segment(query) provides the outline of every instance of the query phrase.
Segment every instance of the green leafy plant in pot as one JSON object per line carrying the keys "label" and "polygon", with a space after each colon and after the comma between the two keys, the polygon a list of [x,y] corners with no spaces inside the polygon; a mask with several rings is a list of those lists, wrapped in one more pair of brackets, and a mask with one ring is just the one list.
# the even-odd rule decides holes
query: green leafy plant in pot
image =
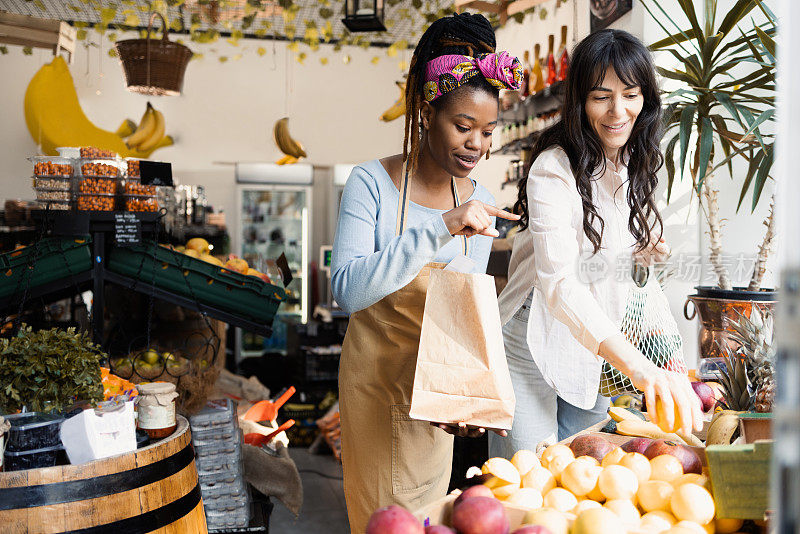
{"label": "green leafy plant in pot", "polygon": [[17,335],[9,339],[0,339],[0,410],[13,414],[25,407],[28,411],[59,412],[71,407],[76,401],[96,403],[103,400],[103,389],[99,361],[106,356],[91,342],[87,333],[76,333],[75,328],[32,331],[31,327],[22,325]]}
{"label": "green leafy plant in pot", "polygon": [[[683,178],[687,162],[695,196],[708,227],[710,255],[709,260],[718,280],[718,286],[697,286],[698,294],[689,296],[684,312],[687,319],[692,319],[687,309],[691,300],[701,319],[700,348],[702,357],[718,357],[723,355],[720,344],[726,342],[725,332],[731,332],[730,321],[737,321],[740,314],[749,316],[753,301],[770,310],[775,303],[775,291],[760,289],[775,238],[774,195],[771,200],[769,214],[764,222],[766,229],[758,251],[748,287],[732,287],[731,276],[723,258],[722,239],[723,224],[719,212],[719,187],[735,182],[740,189],[737,213],[750,193],[750,210],[755,211],[771,171],[774,154],[774,135],[768,126],[775,120],[775,50],[776,18],[762,0],[737,0],[723,17],[717,14],[717,0],[703,0],[702,24],[692,0],[648,0],[642,0],[644,8],[669,36],[651,45],[651,50],[669,52],[680,64],[675,70],[657,67],[661,76],[680,83],[680,88],[666,95],[665,126],[666,133],[665,164],[668,176],[668,202],[676,175]],[[669,13],[676,1],[690,28],[682,28]],[[733,171],[735,161],[745,162],[748,171],[741,176]],[[717,176],[726,172],[732,181],[717,182]],[[767,22],[756,24],[753,17],[763,14]]]}

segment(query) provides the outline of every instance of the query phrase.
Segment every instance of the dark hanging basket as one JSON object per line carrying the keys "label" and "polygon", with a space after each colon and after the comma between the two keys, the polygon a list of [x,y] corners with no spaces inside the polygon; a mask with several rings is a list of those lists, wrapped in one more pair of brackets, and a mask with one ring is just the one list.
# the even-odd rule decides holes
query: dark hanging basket
{"label": "dark hanging basket", "polygon": [[[189,48],[181,44],[173,42],[168,39],[168,28],[165,20],[160,13],[153,13],[150,18],[146,38],[122,40],[116,43],[116,48],[123,66],[128,90],[132,92],[158,96],[171,95],[180,95],[182,88],[184,75],[187,65],[193,54]],[[159,40],[149,38],[156,15],[161,19],[163,27],[163,38]]]}

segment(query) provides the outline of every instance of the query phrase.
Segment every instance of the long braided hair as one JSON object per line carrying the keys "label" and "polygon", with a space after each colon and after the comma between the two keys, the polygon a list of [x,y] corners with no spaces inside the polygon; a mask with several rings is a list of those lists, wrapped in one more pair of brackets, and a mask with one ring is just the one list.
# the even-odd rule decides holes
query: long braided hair
{"label": "long braided hair", "polygon": [[[486,18],[479,14],[462,13],[441,18],[432,23],[422,36],[416,47],[410,63],[405,95],[406,99],[405,125],[403,151],[403,161],[408,161],[409,169],[414,168],[420,154],[420,109],[424,100],[423,91],[426,64],[431,60],[442,55],[455,54],[474,56],[478,54],[495,52],[496,42],[494,31]],[[499,91],[482,76],[475,76],[464,85],[438,98],[430,104],[437,109],[446,106],[452,95],[463,90],[483,90],[498,97]]]}
{"label": "long braided hair", "polygon": [[530,166],[542,152],[553,146],[560,146],[567,154],[583,207],[583,227],[584,233],[597,253],[601,246],[604,223],[593,201],[592,182],[605,172],[605,157],[602,143],[588,121],[585,111],[585,103],[590,92],[601,84],[607,69],[611,66],[624,84],[639,86],[644,99],[644,105],[633,126],[630,137],[620,151],[627,158],[628,180],[627,203],[630,209],[628,230],[636,240],[636,250],[641,251],[649,245],[652,231],[657,227],[663,235],[663,223],[655,202],[655,192],[658,181],[656,174],[664,162],[659,143],[662,135],[661,102],[651,55],[642,42],[623,30],[605,29],[590,34],[575,47],[567,77],[561,120],[541,133],[533,148],[523,179],[519,183],[518,198],[513,211],[521,216],[521,227],[526,228],[529,223],[528,199],[526,190]]}

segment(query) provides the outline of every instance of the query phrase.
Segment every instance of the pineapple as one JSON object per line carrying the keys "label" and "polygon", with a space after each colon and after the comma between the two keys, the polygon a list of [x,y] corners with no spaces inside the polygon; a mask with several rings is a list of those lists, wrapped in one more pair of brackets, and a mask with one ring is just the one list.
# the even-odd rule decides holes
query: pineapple
{"label": "pineapple", "polygon": [[731,410],[755,410],[759,412],[770,412],[775,398],[775,386],[774,367],[776,352],[773,342],[774,314],[768,309],[761,309],[753,304],[750,319],[740,313],[738,322],[728,322],[734,332],[728,334],[731,340],[735,341],[739,346],[734,352],[728,347],[724,347],[727,353],[726,362],[727,369],[723,373],[723,385],[726,390],[726,402]]}

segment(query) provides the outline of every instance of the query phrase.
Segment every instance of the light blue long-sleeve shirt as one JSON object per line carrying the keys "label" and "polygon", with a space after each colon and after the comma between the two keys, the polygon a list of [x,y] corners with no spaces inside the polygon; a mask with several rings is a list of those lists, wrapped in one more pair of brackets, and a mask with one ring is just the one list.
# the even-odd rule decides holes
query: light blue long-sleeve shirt
{"label": "light blue long-sleeve shirt", "polygon": [[[449,262],[457,256],[463,254],[463,239],[451,236],[442,218],[445,211],[426,207],[410,202],[408,210],[406,228],[402,235],[396,237],[396,221],[398,209],[399,191],[379,160],[373,160],[355,167],[348,179],[342,195],[332,256],[332,292],[336,301],[345,312],[352,313],[366,308],[409,284],[426,264],[433,262]],[[493,238],[479,235],[469,238],[469,257],[476,262],[475,272],[485,273]],[[475,183],[475,190],[468,200],[479,200],[494,207],[495,198],[482,186]]]}

